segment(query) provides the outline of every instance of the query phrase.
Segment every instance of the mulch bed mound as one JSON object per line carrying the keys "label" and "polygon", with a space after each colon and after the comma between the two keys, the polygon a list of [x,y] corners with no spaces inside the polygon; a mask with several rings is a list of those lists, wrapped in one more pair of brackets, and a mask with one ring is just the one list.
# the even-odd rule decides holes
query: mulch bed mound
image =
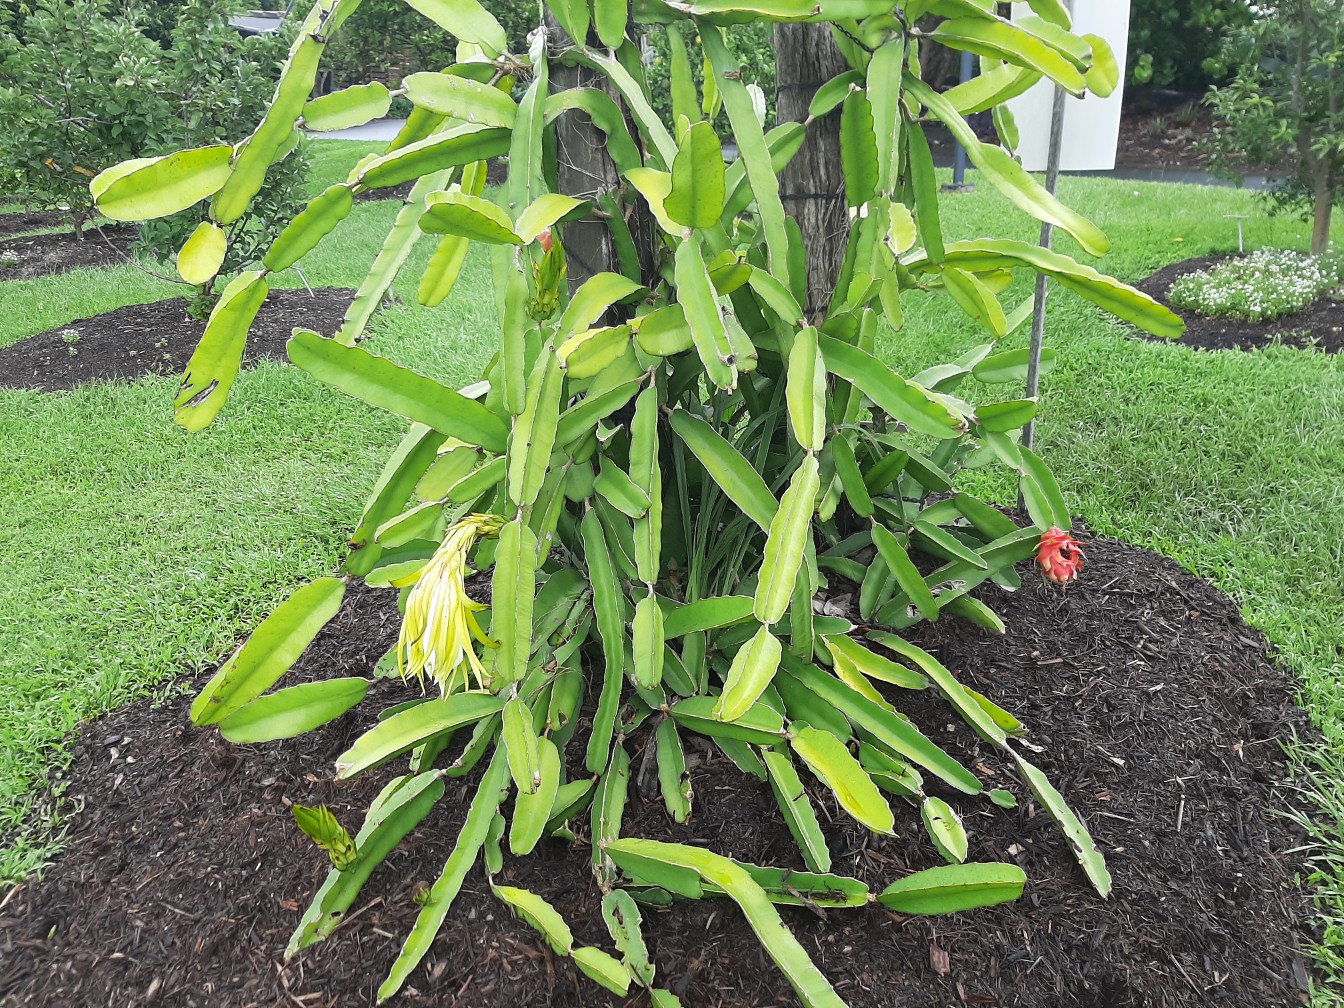
{"label": "mulch bed mound", "polygon": [[[1020,715],[1045,751],[1035,758],[1090,825],[1116,877],[1114,894],[1104,901],[1089,888],[1057,829],[1003,763],[933,695],[901,693],[901,708],[994,786],[1010,788],[1021,800],[1015,811],[964,800],[972,859],[1018,860],[1032,881],[1017,904],[943,918],[905,918],[876,907],[818,915],[783,907],[785,918],[844,999],[855,1008],[985,1005],[1024,1008],[1191,1008],[1209,1005],[1273,1008],[1305,1003],[1306,968],[1297,950],[1307,901],[1295,885],[1301,838],[1289,821],[1272,813],[1292,801],[1279,741],[1308,730],[1289,681],[1226,597],[1165,559],[1106,539],[1085,542],[1091,560],[1083,582],[1062,593],[1032,576],[1018,593],[991,595],[1011,630],[999,638],[962,622],[933,625],[913,635],[973,686]],[[65,796],[79,803],[66,851],[43,876],[12,891],[0,907],[0,1006],[368,1006],[417,913],[414,893],[437,877],[476,781],[451,780],[441,808],[375,876],[342,930],[286,967],[280,953],[324,871],[323,859],[293,825],[285,803],[327,804],[352,828],[382,780],[333,783],[331,761],[386,705],[408,695],[402,683],[382,680],[353,713],[298,741],[240,748],[187,724],[186,701],[135,705],[87,726],[76,744]],[[433,948],[396,1003],[463,1008],[604,1008],[648,1005],[647,995],[617,998],[588,981],[496,900],[476,867]],[[646,936],[662,982],[699,1007],[757,1008],[798,1003],[731,903],[708,899],[645,915]],[[635,769],[624,834],[694,843],[760,863],[802,866],[767,788],[692,742],[688,746],[697,806],[689,824],[678,828],[667,819],[645,760],[647,735],[627,740]],[[612,947],[601,922],[582,821],[577,843],[545,841],[532,857],[506,861],[503,878],[553,900],[582,942]],[[850,824],[829,798],[818,796],[838,872],[856,875],[876,888],[938,861],[913,809],[898,804],[897,838],[877,838]],[[365,674],[397,635],[394,593],[358,590],[302,661],[296,677]]]}
{"label": "mulch bed mound", "polygon": [[69,222],[65,215],[54,211],[22,211],[0,214],[0,237],[50,228],[69,227]]}
{"label": "mulch bed mound", "polygon": [[[182,373],[204,332],[205,322],[189,317],[187,298],[180,298],[140,305],[131,305],[38,334],[0,349],[0,388],[48,391],[68,390],[94,380],[136,378],[151,374],[166,375]],[[311,294],[306,290],[272,290],[251,328],[243,360],[245,365],[264,359],[286,359],[285,343],[297,325],[328,334],[337,328],[355,292],[341,288],[319,288]]]}
{"label": "mulch bed mound", "polygon": [[1168,292],[1173,283],[1184,276],[1208,269],[1236,255],[1215,255],[1194,258],[1165,267],[1135,286],[1184,317],[1188,329],[1179,342],[1201,349],[1213,350],[1226,349],[1252,350],[1279,344],[1295,348],[1316,349],[1331,353],[1344,352],[1344,302],[1321,298],[1300,312],[1263,322],[1253,322],[1239,319],[1206,317],[1172,305],[1168,299]]}
{"label": "mulch bed mound", "polygon": [[133,225],[111,225],[100,228],[85,228],[83,240],[77,239],[72,231],[56,232],[0,240],[0,280],[26,280],[70,271],[76,269],[119,265],[131,258],[131,249],[139,230]]}

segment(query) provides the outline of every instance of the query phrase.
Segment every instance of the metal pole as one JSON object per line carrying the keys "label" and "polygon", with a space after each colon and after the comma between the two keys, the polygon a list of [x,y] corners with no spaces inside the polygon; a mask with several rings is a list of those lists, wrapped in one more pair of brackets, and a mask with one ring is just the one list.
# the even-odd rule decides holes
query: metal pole
{"label": "metal pole", "polygon": [[[968,158],[964,147],[959,142],[956,146],[954,158],[954,165],[953,188],[959,190],[965,186],[965,176]],[[966,83],[972,79],[974,70],[972,53],[963,50],[960,59],[960,68],[959,77],[960,83]]]}
{"label": "metal pole", "polygon": [[[1039,394],[1040,364],[1043,344],[1048,283],[1047,276],[1041,274],[1037,277],[1026,386],[1026,397],[1033,398]],[[1066,93],[1057,83],[1054,90],[1045,188],[1053,196],[1057,189],[1060,172]],[[1047,250],[1052,249],[1053,224],[1045,223],[1041,227],[1040,247]],[[1021,443],[1030,450],[1034,444],[1035,420],[1024,426]],[[1073,12],[1073,0],[1064,0],[1071,17]]]}

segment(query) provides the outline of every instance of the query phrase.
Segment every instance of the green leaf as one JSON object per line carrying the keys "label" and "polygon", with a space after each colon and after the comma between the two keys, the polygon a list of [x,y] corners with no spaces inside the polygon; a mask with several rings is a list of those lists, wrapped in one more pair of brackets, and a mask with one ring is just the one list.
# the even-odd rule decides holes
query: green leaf
{"label": "green leaf", "polygon": [[602,914],[613,940],[624,957],[625,965],[633,976],[647,986],[653,982],[654,970],[642,933],[642,919],[638,907],[629,893],[616,888],[605,895],[602,901]]}
{"label": "green leaf", "polygon": [[221,734],[230,741],[241,744],[263,742],[292,737],[312,730],[340,716],[360,702],[368,690],[369,680],[357,677],[316,681],[295,686],[259,697],[218,722]]}
{"label": "green leaf", "polygon": [[429,891],[414,925],[377,996],[379,1004],[395,995],[429,950],[468,872],[480,854],[493,820],[506,792],[508,776],[507,764],[502,751],[497,749],[472,802],[462,829],[440,876]]}
{"label": "green leaf", "polygon": [[678,300],[685,314],[697,352],[711,381],[721,389],[733,389],[737,383],[736,357],[728,336],[714,289],[710,282],[697,231],[677,246],[674,261],[674,277]]}
{"label": "green leaf", "polygon": [[752,615],[754,600],[748,596],[723,596],[700,599],[693,603],[671,604],[664,617],[664,634],[670,640],[689,634],[723,627],[749,619]]}
{"label": "green leaf", "polygon": [[521,788],[515,801],[514,812],[510,822],[509,847],[514,854],[523,855],[532,852],[542,835],[558,793],[562,768],[559,750],[548,737],[537,738],[538,768],[537,787],[529,792]]}
{"label": "green leaf", "polygon": [[1031,421],[1037,414],[1038,402],[1034,399],[1007,401],[983,405],[977,408],[976,418],[981,428],[986,431],[999,432],[1018,430]]}
{"label": "green leaf", "polygon": [[846,635],[830,635],[823,638],[826,647],[837,663],[846,662],[864,676],[905,689],[922,690],[928,686],[928,682],[923,675],[872,651],[853,638]]}
{"label": "green leaf", "polygon": [[838,709],[854,724],[903,757],[935,774],[950,785],[967,794],[979,794],[982,789],[981,781],[933,743],[908,721],[883,708],[835,678],[810,665],[792,660],[786,655],[781,673],[796,678],[801,684]]}
{"label": "green leaf", "polygon": [[820,345],[828,370],[853,385],[893,418],[904,423],[915,431],[940,438],[958,437],[964,430],[964,421],[953,415],[944,404],[930,397],[928,392],[906,381],[870,353],[830,336],[821,336]]}
{"label": "green leaf", "polygon": [[[1030,359],[1030,348],[1022,348],[1017,350],[1007,351],[991,355],[972,368],[972,374],[975,379],[987,384],[1007,383],[1018,384],[1026,380]],[[1058,362],[1058,352],[1052,349],[1044,348],[1041,353],[1039,374],[1043,376],[1054,370]]]}
{"label": "green leaf", "polygon": [[330,872],[293,933],[285,953],[286,960],[290,959],[300,950],[328,937],[340,923],[374,869],[398,846],[403,838],[426,817],[443,795],[445,789],[440,771],[394,778],[370,805],[362,826],[354,841],[354,856],[348,865],[336,867]]}
{"label": "green leaf", "polygon": [[1098,256],[1105,254],[1111,248],[1108,239],[1095,225],[1060,202],[1019,165],[1006,150],[981,143],[966,122],[945,98],[908,73],[905,77],[907,91],[948,127],[955,138],[965,149],[971,161],[984,177],[1012,203],[1038,220],[1050,223],[1066,231],[1091,255]]}
{"label": "green leaf", "polygon": [[1001,746],[1007,743],[1004,732],[943,664],[926,651],[896,635],[877,631],[869,631],[869,637],[918,665],[966,722],[988,741]]}
{"label": "green leaf", "polygon": [[346,588],[340,578],[328,577],[316,580],[296,591],[258,626],[235,654],[227,660],[194,701],[190,711],[193,724],[203,726],[217,723],[258,697],[284,675],[338,611]]}
{"label": "green leaf", "polygon": [[948,862],[960,864],[965,861],[968,851],[968,840],[963,823],[953,808],[940,798],[926,797],[922,803],[921,812],[925,828],[938,851]]}
{"label": "green leaf", "polygon": [[815,872],[829,872],[832,862],[832,857],[816,817],[815,811],[790,757],[785,752],[775,748],[766,748],[762,753],[772,790],[790,831],[809,870]]}
{"label": "green leaf", "polygon": [[548,471],[548,466],[557,435],[564,372],[556,355],[546,348],[540,354],[527,381],[524,409],[515,420],[508,455],[508,498],[521,507],[529,507],[535,502]]}
{"label": "green leaf", "polygon": [[418,72],[404,78],[402,84],[406,91],[406,97],[417,106],[427,109],[437,114],[475,124],[508,128],[513,127],[519,107],[508,94],[496,87],[478,82],[454,73]]}
{"label": "green leaf", "polygon": [[996,339],[1001,338],[1007,334],[1007,320],[1001,305],[991,289],[976,275],[959,270],[945,263],[942,273],[945,289],[966,315],[989,332]]}
{"label": "green leaf", "polygon": [[588,329],[604,315],[612,305],[625,301],[644,291],[639,283],[619,274],[610,272],[600,272],[587,279],[576,291],[561,316],[557,329],[557,338],[563,341],[570,336]]}
{"label": "green leaf", "polygon": [[314,198],[278,235],[263,259],[263,265],[273,272],[287,269],[309,252],[342,221],[351,213],[354,201],[350,186],[336,183]]}
{"label": "green leaf", "polygon": [[580,522],[584,554],[591,586],[597,627],[601,640],[604,659],[603,689],[586,753],[586,765],[591,773],[601,773],[606,766],[626,666],[626,639],[623,608],[623,595],[615,570],[610,550],[596,509],[588,509]]}
{"label": "green leaf", "polygon": [[762,625],[751,640],[738,650],[730,667],[715,715],[720,720],[733,721],[750,709],[769,685],[778,668],[782,654],[782,643]]}
{"label": "green leaf", "polygon": [[561,915],[543,898],[529,891],[509,886],[492,886],[494,894],[509,905],[520,917],[545,937],[548,943],[557,954],[568,955],[573,947],[573,933]]}
{"label": "green leaf", "polygon": [[756,469],[730,444],[705,421],[683,410],[673,410],[669,421],[673,429],[704,467],[719,488],[756,524],[768,531],[779,508],[779,504]]}
{"label": "green leaf", "polygon": [[793,733],[790,743],[793,749],[819,779],[834,793],[842,808],[859,822],[875,832],[890,835],[894,833],[894,816],[888,803],[866,772],[841,741],[828,732],[804,725]]}
{"label": "green leaf", "polygon": [[308,101],[303,108],[303,124],[305,128],[319,132],[339,130],[362,125],[372,120],[385,117],[390,109],[391,96],[386,86],[382,82],[374,81],[369,83],[353,85]]}
{"label": "green leaf", "polygon": [[664,202],[664,209],[671,220],[692,228],[710,228],[717,224],[722,213],[726,196],[723,154],[719,140],[710,123],[701,121],[693,124],[682,138],[671,172],[672,180],[671,189]]}
{"label": "green leaf", "polygon": [[847,205],[856,208],[867,203],[876,194],[879,174],[877,141],[875,136],[873,110],[866,92],[856,88],[845,98],[841,119],[841,156],[843,165]]}
{"label": "green leaf", "polygon": [[1097,848],[1089,831],[1041,770],[1014,751],[1013,757],[1023,778],[1037,799],[1060,827],[1071,846],[1078,861],[1102,898],[1108,897],[1112,887],[1112,880],[1103,856]]}
{"label": "green leaf", "polygon": [[480,45],[492,59],[497,57],[508,49],[508,40],[504,29],[491,13],[475,0],[406,0],[407,4],[437,24],[460,41]]}
{"label": "green leaf", "polygon": [[428,700],[380,722],[360,736],[336,761],[336,777],[347,779],[413,748],[433,735],[479,721],[502,710],[505,700],[490,693],[455,693],[445,698]]}
{"label": "green leaf", "polygon": [[151,160],[115,166],[101,173],[90,181],[90,189],[99,212],[111,219],[121,221],[137,221],[164,217],[186,209],[217,192],[229,177],[234,148],[227,143],[180,151]]}
{"label": "green leaf", "polygon": [[751,190],[754,194],[766,242],[770,273],[783,281],[790,280],[790,241],[779,190],[779,179],[772,162],[772,152],[756,117],[754,105],[741,79],[741,74],[718,28],[703,23],[700,27],[704,50],[713,70],[712,76],[723,98],[723,103],[740,150]]}
{"label": "green leaf", "polygon": [[817,330],[806,325],[797,332],[789,358],[786,385],[786,400],[790,420],[796,440],[805,451],[816,452],[823,448],[825,439],[827,394],[825,362],[820,353]]}
{"label": "green leaf", "polygon": [[[492,630],[499,647],[495,662],[495,669],[502,683],[518,682],[525,677],[532,644],[532,627],[538,547],[536,536],[521,514],[501,529],[495,556],[495,570],[492,580]],[[511,759],[511,769],[516,766]]]}
{"label": "green leaf", "polygon": [[510,141],[510,130],[476,123],[467,123],[429,136],[424,139],[389,152],[366,165],[357,176],[358,183],[365,188],[386,188],[427,176],[444,169],[486,160],[507,153]]}
{"label": "green leaf", "polygon": [[553,193],[547,193],[538,197],[519,215],[514,230],[525,245],[529,244],[536,239],[539,234],[562,219],[571,219],[581,211],[585,211],[592,205],[587,201]]}
{"label": "green leaf", "polygon": [[[1025,242],[980,240],[956,243],[949,248],[949,261],[961,268],[973,271],[1001,268],[1006,261],[1028,266],[1055,279],[1063,286],[1108,312],[1157,336],[1174,339],[1184,332],[1185,324],[1178,316],[1143,293],[1057,252],[1046,250]],[[919,268],[920,263],[910,262],[911,268]]]}
{"label": "green leaf", "polygon": [[512,223],[503,209],[486,199],[451,190],[429,194],[426,200],[426,210],[419,223],[421,230],[432,234],[450,234],[486,244],[523,245],[523,240],[513,231]]}
{"label": "green leaf", "polygon": [[1041,79],[1041,72],[1030,69],[1003,63],[982,72],[970,80],[957,85],[943,92],[943,96],[961,115],[966,116],[1002,107],[1003,103],[1026,92]]}
{"label": "green leaf", "polygon": [[1081,96],[1085,89],[1085,81],[1079,69],[1057,49],[1031,33],[1004,20],[981,17],[966,17],[944,20],[930,33],[931,37],[949,47],[1033,69],[1051,78],[1075,96]]}
{"label": "green leaf", "polygon": [[1015,865],[1000,863],[981,863],[943,866],[915,873],[892,884],[878,896],[878,902],[889,909],[906,915],[934,915],[955,913],[1014,901],[1022,895],[1027,876]]}
{"label": "green leaf", "polygon": [[887,528],[878,523],[873,524],[873,541],[903,591],[907,594],[925,619],[936,620],[939,612],[938,601],[909,556],[905,548]]}
{"label": "green leaf", "polygon": [[670,55],[669,77],[674,121],[678,121],[684,116],[687,122],[697,122],[700,104],[684,39],[679,29],[675,27],[670,27],[665,31]]}
{"label": "green leaf", "polygon": [[762,703],[755,703],[732,721],[726,721],[717,717],[718,698],[706,695],[698,695],[680,701],[671,707],[670,713],[677,722],[695,732],[715,738],[737,740],[757,745],[773,745],[779,742],[784,730],[783,721],[778,712]]}
{"label": "green leaf", "polygon": [[770,525],[756,591],[754,613],[759,621],[768,625],[777,623],[787,610],[811,531],[811,524],[820,487],[819,462],[815,455],[806,455],[793,475]]}
{"label": "green leaf", "polygon": [[321,381],[377,407],[418,422],[465,442],[499,454],[505,450],[509,428],[485,406],[433,380],[358,347],[347,346],[300,328],[289,340],[287,349],[292,362]]}
{"label": "green leaf", "polygon": [[608,953],[595,947],[580,947],[572,949],[571,956],[575,963],[588,977],[607,989],[623,996],[627,994],[630,986],[634,979],[627,967]]}
{"label": "green leaf", "polygon": [[593,26],[602,44],[610,49],[619,49],[625,40],[630,11],[628,0],[592,0]]}
{"label": "green leaf", "polygon": [[248,271],[234,278],[225,288],[212,311],[204,333],[185,370],[179,391],[174,401],[174,421],[188,430],[199,431],[209,425],[222,409],[238,373],[249,329],[269,291],[265,274],[260,271]]}
{"label": "green leaf", "polygon": [[1109,43],[1102,37],[1091,34],[1085,34],[1080,37],[1092,47],[1092,66],[1084,73],[1088,90],[1099,97],[1104,98],[1108,97],[1119,87],[1121,80],[1121,71],[1114,53]]}
{"label": "green leaf", "polygon": [[742,910],[754,932],[794,988],[806,1008],[844,1008],[844,1003],[812,962],[794,936],[783,924],[765,892],[746,869],[726,858],[698,848],[648,840],[625,838],[608,846],[614,852],[627,852],[677,867],[691,869],[729,895]]}
{"label": "green leaf", "polygon": [[194,286],[200,286],[212,280],[219,271],[227,251],[227,237],[224,231],[210,221],[202,221],[183,244],[176,258],[177,273],[185,282]]}

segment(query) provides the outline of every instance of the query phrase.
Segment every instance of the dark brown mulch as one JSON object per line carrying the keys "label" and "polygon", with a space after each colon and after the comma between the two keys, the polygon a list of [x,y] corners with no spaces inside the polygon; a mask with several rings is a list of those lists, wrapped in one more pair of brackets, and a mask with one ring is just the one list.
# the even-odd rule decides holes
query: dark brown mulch
{"label": "dark brown mulch", "polygon": [[1213,350],[1226,349],[1252,350],[1280,344],[1290,347],[1321,350],[1328,353],[1344,352],[1344,302],[1321,298],[1300,312],[1263,322],[1253,322],[1239,319],[1206,317],[1172,305],[1168,299],[1168,292],[1174,282],[1184,276],[1208,269],[1236,255],[1211,255],[1194,258],[1167,266],[1135,285],[1183,317],[1188,329],[1179,342],[1201,349]]}
{"label": "dark brown mulch", "polygon": [[77,239],[72,231],[45,233],[0,241],[0,280],[24,280],[71,271],[75,269],[111,266],[125,262],[131,255],[131,247],[137,236],[137,228],[133,225],[109,225],[99,229],[85,228],[83,240]]}
{"label": "dark brown mulch", "polygon": [[65,215],[54,211],[23,211],[19,212],[0,214],[0,237],[45,229],[68,227],[69,222]]}
{"label": "dark brown mulch", "polygon": [[[1169,561],[1110,540],[1095,540],[1085,580],[1064,594],[1032,577],[1020,592],[991,597],[1012,630],[1001,638],[957,622],[928,627],[915,636],[974,686],[1022,716],[1045,751],[1036,758],[1091,825],[1117,882],[1109,901],[1092,893],[1056,829],[999,758],[954,723],[956,717],[932,695],[901,694],[902,707],[993,785],[1010,788],[1022,801],[1014,812],[962,800],[975,859],[1017,859],[1032,881],[1018,904],[944,918],[904,918],[879,909],[829,911],[825,922],[805,910],[784,908],[784,917],[848,1003],[856,1007],[985,1005],[1024,1008],[1192,1008],[1211,1005],[1274,1008],[1305,1003],[1306,970],[1297,950],[1306,905],[1293,880],[1302,869],[1298,831],[1274,812],[1292,800],[1279,741],[1306,728],[1288,680],[1227,598]],[[352,827],[380,781],[330,782],[331,762],[383,706],[407,694],[401,683],[381,681],[365,706],[299,742],[236,748],[186,724],[185,700],[156,708],[142,702],[87,726],[77,743],[66,796],[81,803],[66,851],[42,878],[13,891],[0,909],[0,1006],[367,1006],[415,917],[415,889],[437,877],[472,790],[453,779],[440,811],[377,873],[343,930],[287,967],[281,949],[325,869],[290,820],[285,803],[328,804]],[[474,869],[439,938],[397,1003],[452,1008],[647,1007],[647,997],[617,998],[587,981],[490,895],[481,871]],[[662,980],[692,1005],[745,1008],[797,1003],[730,903],[707,900],[645,915],[648,941]],[[696,810],[688,826],[672,826],[643,773],[632,790],[623,833],[689,842],[762,863],[800,864],[766,787],[691,744]],[[548,840],[532,857],[505,862],[506,881],[536,890],[562,909],[580,941],[609,947],[580,824],[574,846]],[[898,805],[898,839],[875,838],[850,825],[829,799],[819,797],[837,869],[878,886],[936,862],[912,808]],[[396,637],[394,593],[360,591],[302,660],[301,676],[364,674]],[[628,739],[634,767],[643,767],[646,737]]]}
{"label": "dark brown mulch", "polygon": [[[0,349],[0,388],[64,391],[95,380],[132,379],[151,374],[167,375],[182,373],[204,331],[205,323],[189,317],[186,299],[180,298],[140,305],[131,305],[38,334]],[[305,290],[272,290],[251,328],[243,360],[245,365],[264,359],[286,359],[285,342],[298,325],[328,334],[337,328],[355,292],[340,288],[319,288],[311,294]]]}

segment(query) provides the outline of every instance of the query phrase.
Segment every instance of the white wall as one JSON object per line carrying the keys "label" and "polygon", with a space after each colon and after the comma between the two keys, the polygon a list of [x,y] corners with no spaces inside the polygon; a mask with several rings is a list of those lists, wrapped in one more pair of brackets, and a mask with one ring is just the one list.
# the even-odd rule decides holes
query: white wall
{"label": "white wall", "polygon": [[[1104,99],[1090,94],[1082,99],[1066,96],[1061,168],[1067,171],[1108,170],[1114,169],[1123,91],[1123,73],[1126,62],[1131,0],[1073,0],[1074,33],[1093,34],[1105,38],[1113,50],[1122,75],[1121,84],[1112,95]],[[1016,118],[1020,133],[1019,155],[1025,168],[1031,171],[1044,171],[1047,166],[1050,125],[1055,84],[1047,79],[1007,104]],[[1020,9],[1030,14],[1023,4]]]}

